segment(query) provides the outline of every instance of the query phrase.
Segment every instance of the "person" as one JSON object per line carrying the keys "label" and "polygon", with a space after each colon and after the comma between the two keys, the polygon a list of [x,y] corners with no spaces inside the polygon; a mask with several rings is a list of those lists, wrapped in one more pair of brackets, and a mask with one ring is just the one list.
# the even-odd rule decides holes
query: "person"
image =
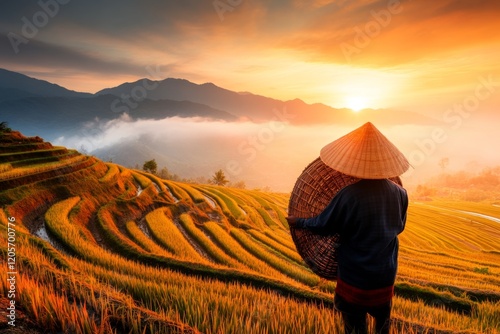
{"label": "person", "polygon": [[319,215],[308,219],[289,216],[287,219],[290,226],[314,230],[318,233],[329,234],[339,233],[340,245],[337,249],[338,270],[334,301],[335,308],[341,312],[344,323],[345,333],[367,333],[367,313],[375,318],[376,333],[389,333],[392,302],[398,259],[398,235],[404,230],[407,216],[408,198],[406,190],[389,179],[403,174],[409,167],[409,163],[402,153],[379,131],[370,122],[344,136],[324,147],[321,151],[320,157],[323,162],[335,170],[360,180],[341,189]]}

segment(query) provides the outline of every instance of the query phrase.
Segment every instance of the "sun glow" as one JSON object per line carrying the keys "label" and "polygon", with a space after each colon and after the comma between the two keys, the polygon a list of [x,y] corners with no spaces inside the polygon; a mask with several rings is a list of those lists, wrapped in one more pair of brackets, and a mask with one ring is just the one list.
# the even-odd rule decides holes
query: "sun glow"
{"label": "sun glow", "polygon": [[349,108],[354,112],[358,112],[364,109],[374,109],[387,108],[397,104],[398,96],[400,96],[401,87],[405,86],[406,77],[396,71],[382,71],[374,69],[349,67],[343,68],[336,68],[335,80],[330,82],[325,86],[331,95],[330,100],[330,105],[342,108]]}
{"label": "sun glow", "polygon": [[357,95],[352,95],[354,96],[348,96],[345,98],[344,105],[348,108],[355,112],[359,112],[363,109],[368,108],[370,103],[366,97]]}

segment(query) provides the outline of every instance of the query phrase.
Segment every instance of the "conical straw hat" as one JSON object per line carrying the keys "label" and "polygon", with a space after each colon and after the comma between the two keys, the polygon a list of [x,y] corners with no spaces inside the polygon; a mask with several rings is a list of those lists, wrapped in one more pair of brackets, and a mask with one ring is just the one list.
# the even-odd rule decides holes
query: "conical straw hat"
{"label": "conical straw hat", "polygon": [[370,179],[381,179],[395,177],[401,175],[409,169],[410,165],[408,161],[405,157],[372,123],[368,122],[362,126],[327,145],[323,147],[320,153],[320,157],[323,162],[330,167],[344,174],[359,178]]}

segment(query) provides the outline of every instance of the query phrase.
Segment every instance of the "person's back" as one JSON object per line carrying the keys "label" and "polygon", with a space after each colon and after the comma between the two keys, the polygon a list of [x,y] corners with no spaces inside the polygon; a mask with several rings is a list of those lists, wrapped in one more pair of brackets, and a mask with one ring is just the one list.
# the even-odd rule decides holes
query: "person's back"
{"label": "person's back", "polygon": [[337,196],[342,204],[346,206],[346,212],[348,216],[337,220],[332,216],[332,224],[341,237],[340,246],[337,251],[339,264],[338,279],[361,289],[375,289],[389,286],[394,283],[397,267],[398,242],[397,235],[403,231],[405,225],[406,211],[408,203],[406,191],[388,179],[374,180],[364,179],[343,189]]}

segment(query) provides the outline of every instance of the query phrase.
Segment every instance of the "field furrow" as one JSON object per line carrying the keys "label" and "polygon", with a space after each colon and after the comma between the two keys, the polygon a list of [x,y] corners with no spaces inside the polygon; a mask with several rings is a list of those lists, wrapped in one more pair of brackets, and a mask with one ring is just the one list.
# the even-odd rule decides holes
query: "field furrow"
{"label": "field furrow", "polygon": [[146,221],[149,229],[152,235],[159,244],[177,256],[181,259],[198,262],[206,262],[203,258],[192,246],[185,237],[179,230],[171,219],[167,216],[164,208],[159,208],[146,215]]}
{"label": "field furrow", "polygon": [[179,222],[190,236],[192,238],[197,242],[212,259],[218,263],[231,267],[238,268],[244,268],[240,263],[229,256],[212,242],[195,224],[190,216],[186,214],[182,214],[179,219]]}

